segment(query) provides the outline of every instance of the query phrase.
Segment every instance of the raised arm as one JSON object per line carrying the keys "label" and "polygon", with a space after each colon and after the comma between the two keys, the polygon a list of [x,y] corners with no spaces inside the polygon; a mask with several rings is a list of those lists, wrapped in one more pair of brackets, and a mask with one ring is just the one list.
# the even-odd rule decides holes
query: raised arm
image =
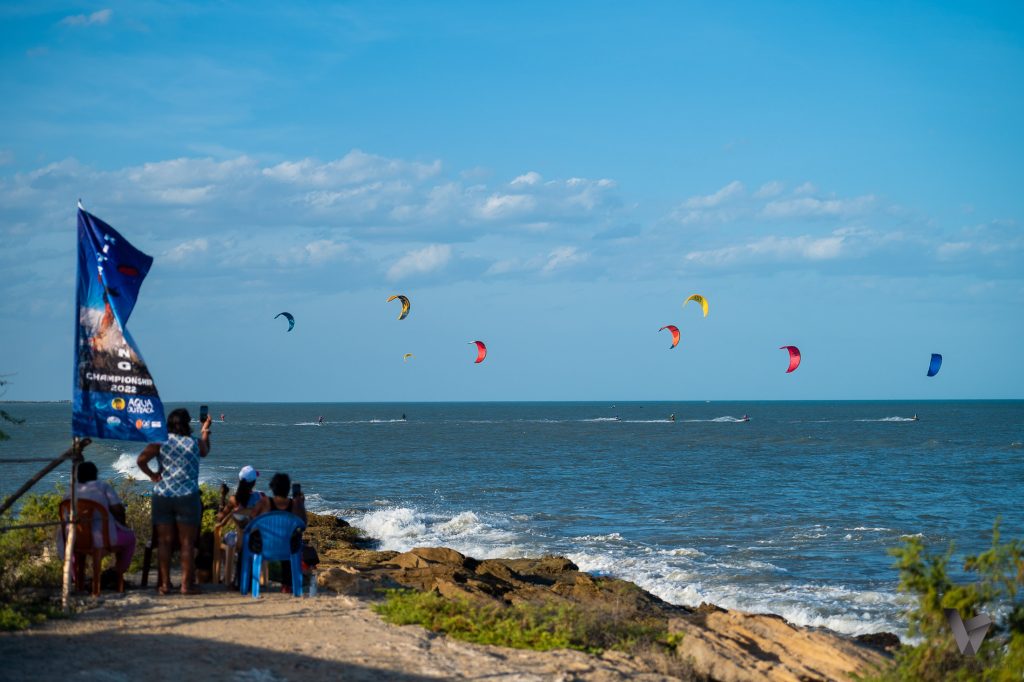
{"label": "raised arm", "polygon": [[137,458],[137,463],[140,469],[151,481],[155,483],[161,480],[161,475],[150,468],[149,463],[152,460],[159,454],[161,444],[157,443],[149,443]]}
{"label": "raised arm", "polygon": [[198,440],[199,451],[200,457],[206,457],[210,450],[210,433],[212,422],[212,416],[208,415],[206,419],[202,424],[200,436]]}

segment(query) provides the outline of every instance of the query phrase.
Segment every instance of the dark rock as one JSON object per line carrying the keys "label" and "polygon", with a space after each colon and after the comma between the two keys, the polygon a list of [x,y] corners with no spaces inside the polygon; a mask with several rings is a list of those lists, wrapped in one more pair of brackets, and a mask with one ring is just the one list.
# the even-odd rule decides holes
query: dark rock
{"label": "dark rock", "polygon": [[391,562],[402,568],[423,568],[437,564],[446,565],[452,567],[473,569],[479,562],[473,559],[468,558],[457,551],[446,548],[428,548],[418,547],[394,557]]}
{"label": "dark rock", "polygon": [[704,614],[714,612],[725,612],[725,609],[716,605],[705,602],[701,602],[699,606],[694,611],[699,614]]}
{"label": "dark rock", "polygon": [[307,528],[321,527],[334,528],[351,528],[350,524],[346,521],[338,517],[327,515],[323,515],[312,513],[307,513]]}
{"label": "dark rock", "polygon": [[884,651],[893,651],[901,646],[901,640],[897,635],[889,632],[881,632],[855,636],[854,640],[862,644]]}
{"label": "dark rock", "polygon": [[324,550],[321,554],[321,563],[326,564],[334,563],[363,568],[372,568],[388,564],[394,557],[398,556],[399,552],[389,551],[380,551],[364,549],[346,548]]}
{"label": "dark rock", "polygon": [[550,578],[555,578],[568,572],[579,572],[578,566],[565,557],[549,555],[536,559],[495,559],[490,561],[502,564],[519,574],[525,576],[538,576]]}

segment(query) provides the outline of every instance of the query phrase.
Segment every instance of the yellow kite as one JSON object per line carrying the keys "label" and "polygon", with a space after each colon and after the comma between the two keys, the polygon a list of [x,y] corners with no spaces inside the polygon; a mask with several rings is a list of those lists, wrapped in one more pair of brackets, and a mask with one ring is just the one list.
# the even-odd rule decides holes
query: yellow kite
{"label": "yellow kite", "polygon": [[396,299],[400,300],[402,305],[402,310],[397,320],[402,320],[406,318],[410,310],[411,305],[409,299],[403,295],[393,295],[388,298],[386,302],[390,302]]}
{"label": "yellow kite", "polygon": [[708,303],[707,299],[703,296],[699,294],[693,294],[687,298],[684,302],[683,307],[691,300],[696,302],[701,305],[703,312],[703,316],[706,318],[708,315]]}

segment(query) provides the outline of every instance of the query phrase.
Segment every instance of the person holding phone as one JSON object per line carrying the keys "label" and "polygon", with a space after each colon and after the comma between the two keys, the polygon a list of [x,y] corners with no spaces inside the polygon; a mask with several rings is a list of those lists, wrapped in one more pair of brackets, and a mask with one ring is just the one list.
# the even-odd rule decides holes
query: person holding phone
{"label": "person holding phone", "polygon": [[[154,484],[152,499],[152,520],[158,540],[158,592],[165,595],[171,592],[170,562],[176,532],[181,548],[182,594],[196,594],[200,591],[194,584],[194,551],[202,514],[199,484],[199,462],[210,452],[210,434],[212,419],[202,408],[200,414],[205,414],[199,438],[193,438],[190,415],[186,409],[180,408],[172,411],[167,417],[168,439],[165,443],[149,443],[136,460],[139,468]],[[157,471],[152,470],[149,463],[156,458],[158,465]]]}

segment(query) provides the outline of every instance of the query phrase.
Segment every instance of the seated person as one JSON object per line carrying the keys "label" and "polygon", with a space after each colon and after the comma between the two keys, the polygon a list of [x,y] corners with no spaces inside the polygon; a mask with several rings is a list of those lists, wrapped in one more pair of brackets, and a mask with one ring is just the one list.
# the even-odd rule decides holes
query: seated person
{"label": "seated person", "polygon": [[[94,463],[86,461],[78,465],[78,480],[76,488],[77,498],[93,501],[103,506],[108,511],[108,533],[116,558],[116,569],[118,573],[125,573],[130,565],[136,545],[136,534],[126,524],[125,507],[114,489],[107,482],[97,480],[98,470]],[[102,529],[93,528],[93,541],[95,546],[102,545]],[[60,554],[63,555],[64,533],[58,533]],[[63,499],[70,500],[70,492]]]}
{"label": "seated person", "polygon": [[[230,497],[218,515],[216,525],[218,529],[222,528],[229,522],[233,521],[239,531],[243,530],[248,522],[255,514],[256,507],[266,497],[253,489],[260,472],[251,466],[247,465],[240,470],[238,476],[239,482],[234,495]],[[238,533],[233,531],[224,535],[225,545],[234,546]]]}
{"label": "seated person", "polygon": [[[257,504],[253,515],[255,516],[272,511],[285,511],[297,515],[303,522],[307,522],[307,516],[304,504],[304,496],[298,484],[292,487],[289,475],[285,473],[275,473],[268,485],[273,497],[265,497]],[[282,562],[282,592],[290,593],[292,576],[290,562]],[[294,494],[289,498],[290,492]]]}
{"label": "seated person", "polygon": [[[292,486],[289,475],[285,473],[275,473],[268,485],[273,497],[264,497],[256,506],[253,516],[273,511],[286,511],[294,514],[306,522],[307,516],[304,504],[304,496],[298,485]],[[289,492],[293,493],[293,497],[289,497]]]}

